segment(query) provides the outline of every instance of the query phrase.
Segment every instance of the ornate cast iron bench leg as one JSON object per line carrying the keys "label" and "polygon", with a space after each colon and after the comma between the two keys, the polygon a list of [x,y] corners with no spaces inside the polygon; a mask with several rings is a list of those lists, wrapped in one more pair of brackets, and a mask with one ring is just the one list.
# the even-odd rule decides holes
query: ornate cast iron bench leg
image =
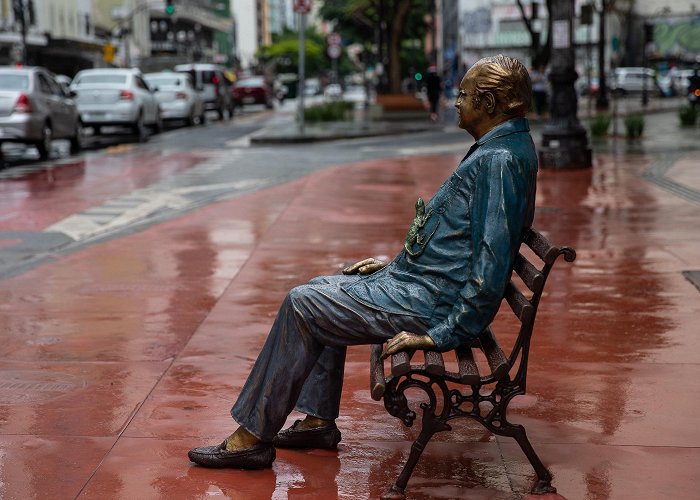
{"label": "ornate cast iron bench leg", "polygon": [[534,450],[526,434],[525,428],[520,425],[514,425],[515,430],[513,436],[530,462],[538,477],[538,479],[530,492],[537,495],[556,492],[556,488],[551,485],[552,475],[546,468]]}

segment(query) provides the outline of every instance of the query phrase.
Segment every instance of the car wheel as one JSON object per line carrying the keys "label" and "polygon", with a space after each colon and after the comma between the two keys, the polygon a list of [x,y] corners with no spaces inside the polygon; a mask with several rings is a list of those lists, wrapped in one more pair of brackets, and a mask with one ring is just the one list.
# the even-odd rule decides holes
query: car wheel
{"label": "car wheel", "polygon": [[76,128],[74,136],[70,138],[70,153],[75,154],[79,153],[82,148],[83,125],[81,121],[77,121]]}
{"label": "car wheel", "polygon": [[142,113],[140,113],[138,117],[137,121],[133,127],[133,130],[136,135],[139,142],[146,142],[148,139],[148,131],[144,121]]}
{"label": "car wheel", "polygon": [[41,139],[36,145],[39,154],[40,160],[45,160],[49,159],[52,140],[52,130],[51,126],[48,122],[44,124],[42,130]]}

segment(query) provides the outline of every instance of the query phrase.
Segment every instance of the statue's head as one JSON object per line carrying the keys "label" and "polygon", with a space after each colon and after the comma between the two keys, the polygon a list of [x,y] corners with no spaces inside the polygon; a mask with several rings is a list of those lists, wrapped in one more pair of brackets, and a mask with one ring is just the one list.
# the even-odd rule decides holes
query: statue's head
{"label": "statue's head", "polygon": [[532,87],[529,73],[523,64],[517,59],[499,54],[495,56],[484,58],[478,61],[469,69],[468,74],[472,73],[475,83],[475,89],[477,97],[489,91],[494,95],[497,111],[509,117],[523,117],[528,113],[532,99]]}
{"label": "statue's head", "polygon": [[525,116],[529,110],[532,94],[532,87],[528,70],[516,59],[501,55],[480,59],[469,69],[460,84],[458,97],[455,104],[459,114],[459,126],[465,129],[477,139],[496,125],[512,118]]}

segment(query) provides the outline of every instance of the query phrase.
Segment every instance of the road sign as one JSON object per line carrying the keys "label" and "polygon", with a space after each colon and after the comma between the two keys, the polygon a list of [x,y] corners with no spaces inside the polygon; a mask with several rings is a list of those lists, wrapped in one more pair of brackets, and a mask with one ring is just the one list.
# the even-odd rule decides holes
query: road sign
{"label": "road sign", "polygon": [[327,37],[327,41],[328,45],[340,45],[342,40],[341,41],[341,37],[338,33],[332,32],[334,33],[330,33]]}
{"label": "road sign", "polygon": [[112,44],[108,42],[103,47],[103,58],[104,62],[111,63],[114,61],[115,53],[116,49]]}
{"label": "road sign", "polygon": [[339,58],[342,52],[342,48],[338,45],[329,45],[327,49],[327,53],[328,55],[331,59],[335,59]]}
{"label": "road sign", "polygon": [[310,12],[311,8],[312,0],[294,0],[293,8],[294,12],[304,14]]}

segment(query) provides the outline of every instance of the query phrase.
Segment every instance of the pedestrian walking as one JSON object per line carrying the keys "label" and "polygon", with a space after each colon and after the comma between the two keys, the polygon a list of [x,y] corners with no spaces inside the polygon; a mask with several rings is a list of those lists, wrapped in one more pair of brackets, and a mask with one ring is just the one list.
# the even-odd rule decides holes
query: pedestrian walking
{"label": "pedestrian walking", "polygon": [[438,117],[438,108],[442,91],[442,81],[440,77],[437,73],[437,68],[432,64],[428,69],[428,73],[426,77],[426,92],[430,107],[430,117],[431,121],[436,122]]}
{"label": "pedestrian walking", "polygon": [[698,107],[700,104],[700,71],[696,68],[693,73],[689,78],[688,93],[688,98],[690,102],[693,107]]}

